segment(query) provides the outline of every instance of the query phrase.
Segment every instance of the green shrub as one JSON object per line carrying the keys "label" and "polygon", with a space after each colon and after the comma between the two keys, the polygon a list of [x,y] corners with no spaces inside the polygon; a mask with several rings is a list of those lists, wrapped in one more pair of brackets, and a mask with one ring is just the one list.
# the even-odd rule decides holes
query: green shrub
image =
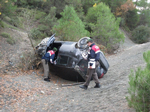
{"label": "green shrub", "polygon": [[49,27],[45,25],[41,24],[42,25],[38,25],[38,29],[42,32],[46,31]]}
{"label": "green shrub", "polygon": [[132,32],[132,38],[131,39],[135,42],[141,44],[149,41],[150,35],[150,28],[146,26],[141,25],[141,26],[136,27]]}
{"label": "green shrub", "polygon": [[29,36],[30,38],[35,39],[41,39],[46,37],[46,35],[40,31],[38,31],[40,30],[35,28],[31,30]]}
{"label": "green shrub", "polygon": [[0,20],[0,28],[3,28],[4,27],[4,23]]}
{"label": "green shrub", "polygon": [[42,25],[38,25],[38,30],[42,32],[42,33],[46,33],[45,34],[50,36],[52,33],[50,30],[49,26],[48,26],[41,24]]}
{"label": "green shrub", "polygon": [[11,18],[7,16],[6,15],[3,19],[3,21],[4,21],[10,24],[11,25],[15,26],[15,27],[19,26],[19,20],[17,16],[15,17],[11,17]]}
{"label": "green shrub", "polygon": [[2,32],[0,35],[5,38],[10,38],[10,35],[8,33]]}
{"label": "green shrub", "polygon": [[15,44],[15,40],[7,33],[4,32],[0,34],[2,37],[7,38],[7,42],[12,45]]}
{"label": "green shrub", "polygon": [[9,22],[11,21],[11,18],[7,16],[6,15],[3,19],[4,21]]}
{"label": "green shrub", "polygon": [[45,17],[46,13],[44,12],[38,11],[38,10],[34,13],[36,13],[35,16],[35,20],[38,20]]}
{"label": "green shrub", "polygon": [[128,95],[127,99],[129,106],[133,107],[135,108],[137,112],[149,112],[150,110],[150,51],[148,51],[143,54],[143,55],[145,62],[146,60],[147,65],[143,70],[139,67],[134,74],[133,69],[131,72],[129,76],[129,86],[128,90],[129,96]]}
{"label": "green shrub", "polygon": [[17,27],[15,27],[3,21],[2,22],[4,28],[9,28],[18,30]]}
{"label": "green shrub", "polygon": [[9,23],[12,25],[16,27],[19,27],[20,26],[19,19],[16,17],[14,17],[14,19],[13,17]]}
{"label": "green shrub", "polygon": [[8,37],[10,38],[7,38],[7,42],[12,45],[14,45],[16,43],[14,39],[12,37]]}

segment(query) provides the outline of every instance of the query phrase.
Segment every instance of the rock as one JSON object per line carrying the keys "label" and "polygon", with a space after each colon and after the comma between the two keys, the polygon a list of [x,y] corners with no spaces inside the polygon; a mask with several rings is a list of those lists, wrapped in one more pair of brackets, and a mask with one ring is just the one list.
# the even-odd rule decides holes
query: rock
{"label": "rock", "polygon": [[40,92],[43,94],[46,92],[42,91]]}

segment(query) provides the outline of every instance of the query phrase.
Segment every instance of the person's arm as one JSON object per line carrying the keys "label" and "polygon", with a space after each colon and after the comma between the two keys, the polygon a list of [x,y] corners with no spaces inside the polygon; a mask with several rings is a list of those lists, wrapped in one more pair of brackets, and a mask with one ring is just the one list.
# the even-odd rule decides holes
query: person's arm
{"label": "person's arm", "polygon": [[99,61],[100,55],[100,48],[99,47],[95,45],[95,46],[92,47],[93,56],[91,56],[95,58],[95,61]]}
{"label": "person's arm", "polygon": [[100,52],[99,52],[95,54],[96,56],[95,61],[99,61],[100,57]]}
{"label": "person's arm", "polygon": [[50,62],[53,63],[54,61],[55,54],[54,54],[50,56]]}

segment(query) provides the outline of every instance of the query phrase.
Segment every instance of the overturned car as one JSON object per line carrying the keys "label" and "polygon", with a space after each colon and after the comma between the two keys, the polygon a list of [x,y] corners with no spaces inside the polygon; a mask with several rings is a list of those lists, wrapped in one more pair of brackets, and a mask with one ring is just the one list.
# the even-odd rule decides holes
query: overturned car
{"label": "overturned car", "polygon": [[[74,81],[83,81],[87,78],[84,76],[86,76],[88,65],[88,61],[84,59],[87,56],[88,52],[87,39],[88,41],[89,37],[85,37],[81,38],[78,42],[62,41],[55,41],[55,34],[54,34],[50,37],[48,37],[44,39],[40,42],[36,48],[36,51],[41,58],[47,51],[52,49],[55,47],[58,49],[56,53],[55,52],[55,56],[54,60],[56,61],[56,64],[53,64],[49,63],[49,67],[50,71],[51,72],[64,79]],[[98,77],[100,77],[102,73],[106,74],[108,70],[109,66],[109,65],[103,53],[101,51],[100,53],[100,66],[98,67],[96,71],[97,71]]]}

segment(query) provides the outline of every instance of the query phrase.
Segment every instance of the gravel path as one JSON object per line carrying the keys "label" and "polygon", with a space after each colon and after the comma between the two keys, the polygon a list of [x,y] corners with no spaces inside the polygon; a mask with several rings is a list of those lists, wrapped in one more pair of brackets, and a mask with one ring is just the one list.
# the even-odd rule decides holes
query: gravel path
{"label": "gravel path", "polygon": [[91,81],[89,88],[85,90],[80,89],[78,85],[76,86],[61,87],[61,84],[74,83],[74,82],[67,81],[59,78],[59,77],[52,75],[52,80],[50,83],[42,81],[42,75],[41,71],[30,71],[26,73],[21,72],[17,71],[9,71],[5,74],[1,72],[0,75],[0,112],[11,112],[9,111],[16,112],[132,112],[136,111],[132,108],[129,108],[127,102],[125,98],[128,94],[127,90],[128,86],[128,76],[130,73],[130,69],[134,69],[136,70],[138,66],[144,67],[145,63],[143,59],[143,52],[144,52],[150,49],[150,43],[140,44],[142,45],[137,45],[133,43],[126,37],[125,43],[119,52],[115,55],[107,56],[108,61],[110,65],[109,71],[107,73],[100,81],[101,85],[101,88],[97,89],[94,88],[95,82]]}

